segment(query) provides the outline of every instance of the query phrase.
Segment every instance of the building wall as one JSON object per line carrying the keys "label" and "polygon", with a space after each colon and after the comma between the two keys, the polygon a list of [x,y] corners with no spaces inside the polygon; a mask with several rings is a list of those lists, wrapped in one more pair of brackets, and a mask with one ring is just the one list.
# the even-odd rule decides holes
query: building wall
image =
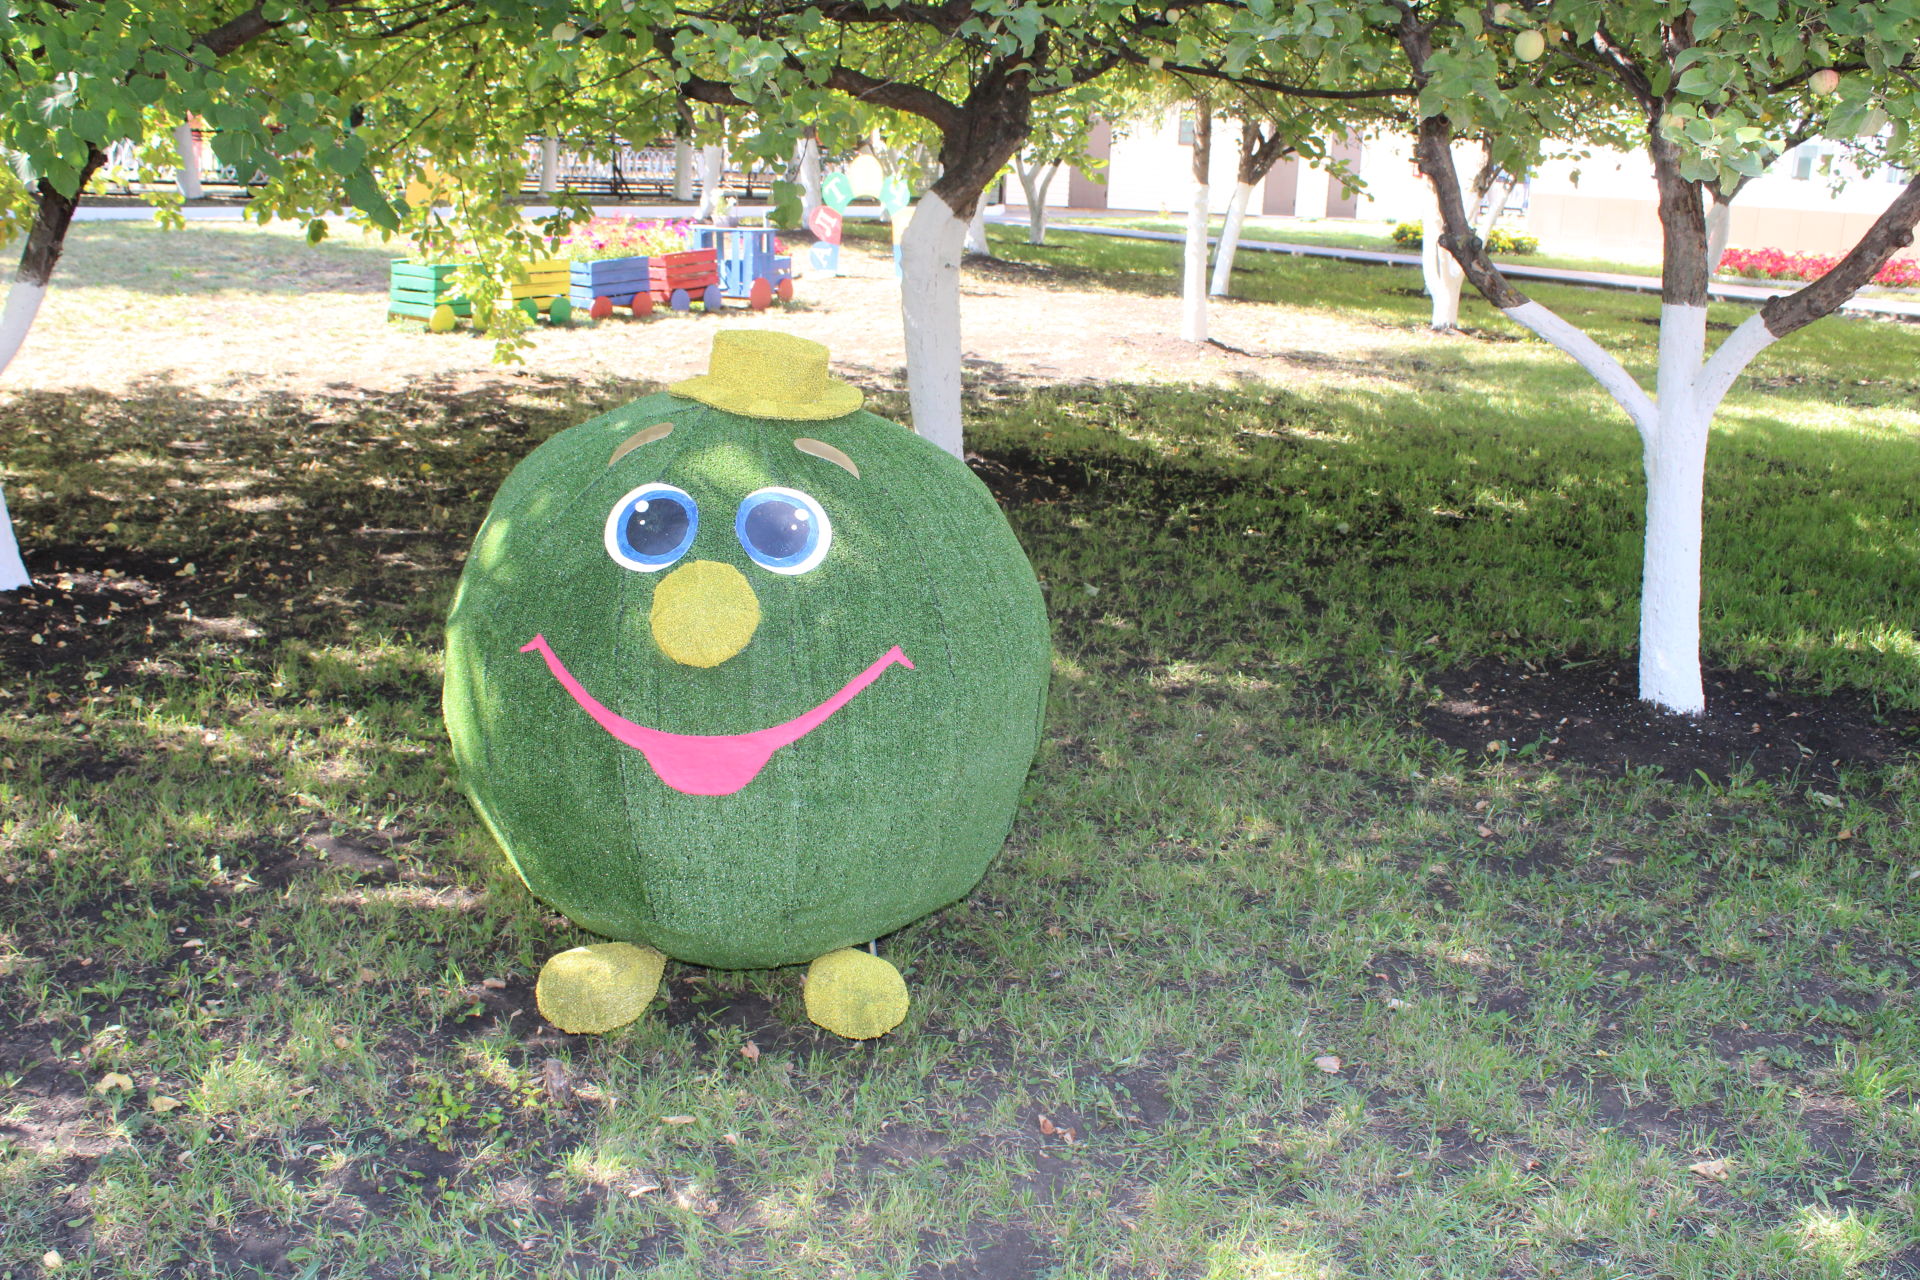
{"label": "building wall", "polygon": [[[1525,214],[1510,213],[1504,225],[1525,227],[1551,248],[1656,260],[1660,252],[1655,183],[1644,153],[1598,152],[1582,158],[1549,158],[1528,178]],[[1731,246],[1836,254],[1847,251],[1903,188],[1887,174],[1863,176],[1822,155],[1825,143],[1783,157],[1767,174],[1751,183],[1735,203],[1730,236]],[[1424,216],[1432,197],[1414,162],[1411,138],[1396,134],[1377,134],[1339,146],[1359,153],[1355,168],[1365,181],[1364,188],[1347,200],[1326,172],[1295,160],[1282,161],[1256,189],[1249,209],[1272,215],[1415,222]],[[1109,160],[1104,184],[1076,171],[1056,178],[1048,194],[1049,207],[1106,208],[1182,214],[1187,208],[1191,179],[1191,149],[1181,141],[1181,116],[1171,111],[1159,118],[1127,122],[1095,130]],[[1210,200],[1214,213],[1225,212],[1234,187],[1239,126],[1235,120],[1215,119]],[[1477,148],[1461,147],[1457,159],[1464,182],[1478,164]],[[1008,182],[1008,200],[1023,208],[1018,183]]]}
{"label": "building wall", "polygon": [[[1733,206],[1729,247],[1831,254],[1846,253],[1903,188],[1886,174],[1862,175],[1835,159],[1820,173],[1820,143],[1804,152],[1789,153],[1740,193]],[[1606,152],[1582,160],[1556,159],[1545,161],[1531,179],[1527,228],[1545,242],[1578,246],[1648,258],[1660,256],[1661,233],[1657,215],[1657,190],[1650,164],[1643,155]]]}
{"label": "building wall", "polygon": [[[1159,117],[1098,126],[1089,142],[1090,152],[1108,158],[1104,184],[1075,170],[1068,181],[1057,180],[1047,197],[1048,207],[1102,208],[1183,214],[1188,207],[1192,180],[1191,144],[1183,141],[1183,115],[1171,111]],[[1257,213],[1311,217],[1364,215],[1364,194],[1344,200],[1338,184],[1330,184],[1326,173],[1290,159],[1281,161],[1253,191],[1249,209]],[[1209,177],[1210,207],[1215,214],[1226,212],[1237,180],[1240,123],[1218,116],[1214,119]],[[1354,156],[1374,144],[1355,140],[1341,145]],[[1008,201],[1024,206],[1017,181],[1007,186]],[[1359,156],[1360,165],[1372,161]]]}

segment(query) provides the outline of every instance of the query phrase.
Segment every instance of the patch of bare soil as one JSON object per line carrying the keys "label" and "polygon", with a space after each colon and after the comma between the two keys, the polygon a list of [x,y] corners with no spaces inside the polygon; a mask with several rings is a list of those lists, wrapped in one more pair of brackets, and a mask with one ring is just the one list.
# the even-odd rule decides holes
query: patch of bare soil
{"label": "patch of bare soil", "polygon": [[1577,764],[1608,772],[1656,766],[1668,780],[1691,782],[1703,777],[1722,785],[1738,774],[1757,779],[1830,786],[1843,769],[1880,769],[1920,751],[1920,715],[1881,711],[1857,695],[1814,696],[1777,689],[1758,674],[1714,669],[1705,672],[1707,712],[1698,718],[1664,712],[1638,698],[1637,658],[1537,664],[1489,657],[1433,678],[1440,697],[1422,713],[1422,724],[1434,737],[1479,759],[1492,754]]}
{"label": "patch of bare soil", "polygon": [[[274,257],[276,278],[298,268],[318,272],[291,295],[225,290],[165,294],[108,284],[73,285],[68,280],[111,274],[97,266],[56,278],[31,337],[8,371],[9,390],[117,392],[158,385],[223,398],[274,392],[298,396],[405,390],[426,379],[451,380],[511,397],[516,373],[494,365],[494,342],[463,327],[450,334],[429,334],[419,322],[386,319],[386,261],[370,251],[345,263]],[[1227,386],[1258,380],[1379,378],[1382,369],[1364,354],[1388,345],[1376,325],[1261,303],[1217,299],[1210,321],[1215,343],[1181,342],[1178,292],[1150,293],[1114,289],[1072,268],[969,257],[961,283],[965,354],[975,379],[1008,386],[1115,381],[1178,381]],[[890,255],[868,244],[848,243],[837,278],[801,277],[792,305],[757,314],[731,306],[717,314],[657,312],[644,321],[622,316],[560,329],[539,325],[518,373],[582,383],[625,378],[667,383],[705,371],[713,334],[720,327],[771,327],[827,344],[837,373],[872,393],[901,392],[905,386],[899,286]],[[178,236],[235,234],[215,224],[197,224]],[[70,248],[70,262],[108,251],[104,243]],[[266,252],[249,239],[234,251]]]}

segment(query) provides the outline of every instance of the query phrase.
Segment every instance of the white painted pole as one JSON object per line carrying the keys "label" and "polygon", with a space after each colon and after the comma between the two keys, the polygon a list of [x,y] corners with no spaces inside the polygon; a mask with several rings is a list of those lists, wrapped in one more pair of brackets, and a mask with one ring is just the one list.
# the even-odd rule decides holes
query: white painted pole
{"label": "white painted pole", "polygon": [[1430,327],[1436,331],[1451,331],[1457,327],[1464,274],[1457,261],[1438,243],[1442,230],[1438,201],[1430,198],[1423,213],[1422,228],[1422,268],[1425,285],[1431,300]]}
{"label": "white painted pole", "polygon": [[5,502],[4,491],[0,489],[0,591],[8,591],[32,585],[32,581],[23,562],[15,536],[12,521]]}
{"label": "white painted pole", "polygon": [[32,325],[47,291],[48,285],[16,277],[9,289],[4,306],[0,311],[0,372],[4,372],[22,345]]}
{"label": "white painted pole", "polygon": [[673,147],[673,198],[680,203],[694,199],[694,183],[692,167],[692,146],[686,139],[676,137]]}
{"label": "white painted pole", "polygon": [[810,227],[812,218],[823,202],[821,191],[822,182],[820,148],[816,139],[810,135],[802,138],[799,144],[800,152],[798,174],[802,192],[802,225]]}
{"label": "white painted pole", "polygon": [[559,144],[556,138],[549,137],[543,139],[540,145],[540,166],[538,184],[538,191],[542,194],[551,194],[559,189]]}
{"label": "white painted pole", "polygon": [[197,144],[190,123],[183,122],[174,129],[174,138],[181,162],[177,173],[177,183],[184,197],[190,200],[202,199],[204,195]]}
{"label": "white painted pole", "polygon": [[1237,180],[1230,202],[1223,231],[1215,251],[1213,273],[1209,292],[1213,296],[1227,296],[1230,292],[1231,276],[1238,243],[1254,184]]}
{"label": "white painted pole", "polygon": [[911,412],[914,431],[958,457],[964,456],[962,409],[962,356],[960,322],[959,269],[967,225],[937,193],[929,192],[918,202],[902,238],[902,311]]}
{"label": "white painted pole", "polygon": [[968,225],[965,249],[966,253],[989,257],[993,256],[991,245],[987,235],[986,224],[987,205],[983,194],[981,200],[977,203],[974,214]]}
{"label": "white painted pole", "polygon": [[1208,339],[1207,286],[1208,232],[1210,209],[1209,185],[1202,180],[1192,183],[1192,194],[1186,229],[1182,299],[1181,339],[1196,343],[1205,343]]}
{"label": "white painted pole", "polygon": [[1667,710],[1697,716],[1705,711],[1699,648],[1699,624],[1704,476],[1711,410],[1702,412],[1699,394],[1703,362],[1707,313],[1704,307],[1665,303],[1661,313],[1657,391],[1658,425],[1644,455],[1647,486],[1647,507],[1641,600],[1639,677],[1640,697]]}
{"label": "white painted pole", "polygon": [[718,144],[710,144],[701,148],[699,158],[700,197],[698,211],[698,218],[703,221],[712,219],[717,212],[724,175],[725,155],[723,147]]}

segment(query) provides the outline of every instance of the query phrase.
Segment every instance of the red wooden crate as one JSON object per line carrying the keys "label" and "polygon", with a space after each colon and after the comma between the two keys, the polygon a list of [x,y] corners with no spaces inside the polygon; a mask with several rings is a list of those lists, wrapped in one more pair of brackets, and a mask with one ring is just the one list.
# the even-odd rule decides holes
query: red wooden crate
{"label": "red wooden crate", "polygon": [[654,292],[684,288],[691,289],[717,282],[717,255],[714,249],[703,249],[653,256],[649,258],[649,285]]}

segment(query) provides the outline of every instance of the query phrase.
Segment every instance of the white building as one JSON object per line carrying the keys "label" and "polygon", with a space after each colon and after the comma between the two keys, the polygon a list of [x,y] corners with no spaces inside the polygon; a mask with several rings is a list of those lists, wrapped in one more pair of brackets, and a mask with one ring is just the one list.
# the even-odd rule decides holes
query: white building
{"label": "white building", "polygon": [[[1734,205],[1729,242],[1731,247],[1833,254],[1845,253],[1897,195],[1911,175],[1894,170],[1863,177],[1837,157],[1834,143],[1814,142],[1795,149],[1742,191]],[[1531,232],[1554,250],[1657,259],[1660,249],[1656,186],[1644,153],[1596,152],[1582,159],[1551,159],[1542,163],[1511,203],[1506,226]],[[1109,163],[1095,176],[1076,170],[1053,183],[1046,198],[1050,208],[1184,214],[1191,182],[1192,118],[1169,114],[1157,119],[1094,127],[1089,152]],[[1427,205],[1426,187],[1413,162],[1411,138],[1375,134],[1337,144],[1333,153],[1364,179],[1364,188],[1349,193],[1325,170],[1291,159],[1280,162],[1254,192],[1248,212],[1307,218],[1418,221]],[[1211,198],[1216,212],[1224,212],[1235,186],[1239,122],[1221,117],[1212,124]],[[1016,182],[1007,183],[1007,199],[1017,203],[1023,198]]]}

